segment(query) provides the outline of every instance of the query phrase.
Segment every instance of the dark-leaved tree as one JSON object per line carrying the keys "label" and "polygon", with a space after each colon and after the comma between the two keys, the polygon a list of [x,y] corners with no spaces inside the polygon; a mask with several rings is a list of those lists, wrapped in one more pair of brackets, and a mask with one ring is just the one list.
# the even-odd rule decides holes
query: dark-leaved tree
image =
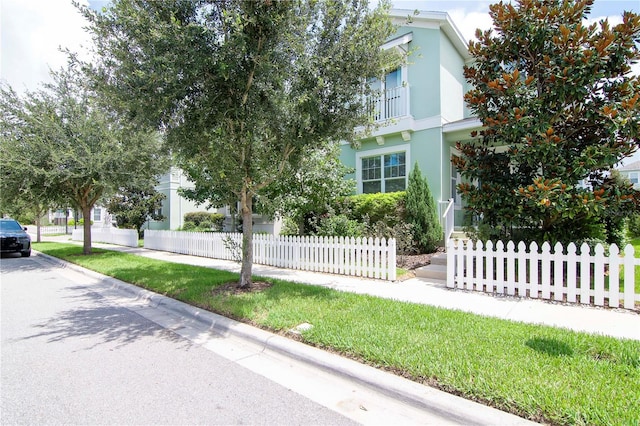
{"label": "dark-leaved tree", "polygon": [[146,183],[141,183],[137,185],[129,185],[119,188],[118,191],[107,200],[105,206],[109,212],[115,215],[116,220],[118,227],[136,229],[140,238],[142,237],[142,228],[145,223],[150,220],[163,220],[164,216],[160,213],[162,206],[162,201],[167,197],[155,189],[155,184],[157,184],[157,179]]}
{"label": "dark-leaved tree", "polygon": [[636,209],[636,196],[632,189],[605,185],[609,170],[622,159],[632,154],[638,145],[640,132],[640,79],[631,73],[631,64],[639,59],[640,15],[625,11],[621,23],[613,27],[605,20],[592,24],[586,22],[593,0],[518,0],[511,3],[498,3],[489,7],[495,30],[477,31],[478,42],[470,42],[469,49],[475,61],[465,68],[465,77],[473,88],[465,96],[468,105],[482,122],[484,128],[475,142],[457,144],[461,154],[452,159],[466,181],[457,187],[467,205],[468,212],[477,219],[482,238],[516,239],[546,241],[574,241],[600,234],[604,226],[603,213],[610,209],[632,212]]}

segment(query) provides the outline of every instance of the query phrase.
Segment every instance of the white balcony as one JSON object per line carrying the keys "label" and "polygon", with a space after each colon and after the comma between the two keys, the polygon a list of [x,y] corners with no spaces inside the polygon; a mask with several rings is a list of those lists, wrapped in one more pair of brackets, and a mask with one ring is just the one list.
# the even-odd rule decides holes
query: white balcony
{"label": "white balcony", "polygon": [[405,116],[409,114],[409,90],[408,86],[401,86],[386,90],[385,90],[380,97],[371,99],[369,101],[369,105],[375,121],[384,121]]}

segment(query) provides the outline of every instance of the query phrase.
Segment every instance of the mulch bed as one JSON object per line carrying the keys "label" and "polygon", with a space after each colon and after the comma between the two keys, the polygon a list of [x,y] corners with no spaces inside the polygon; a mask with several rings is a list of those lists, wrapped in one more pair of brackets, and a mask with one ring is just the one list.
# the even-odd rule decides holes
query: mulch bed
{"label": "mulch bed", "polygon": [[259,292],[271,287],[272,285],[271,283],[262,281],[253,281],[251,288],[244,288],[238,287],[240,281],[234,281],[232,282],[228,282],[216,287],[211,290],[212,295],[216,295],[223,294],[229,295],[231,294],[235,295],[254,292]]}

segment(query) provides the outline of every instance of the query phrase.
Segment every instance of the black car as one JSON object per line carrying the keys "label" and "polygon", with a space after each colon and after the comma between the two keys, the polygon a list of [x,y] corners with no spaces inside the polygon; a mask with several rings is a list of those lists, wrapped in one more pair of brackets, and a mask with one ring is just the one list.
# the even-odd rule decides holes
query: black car
{"label": "black car", "polygon": [[11,253],[20,252],[22,257],[29,257],[31,254],[31,237],[26,233],[27,228],[20,225],[16,220],[8,218],[2,218],[0,221],[0,249],[1,253]]}

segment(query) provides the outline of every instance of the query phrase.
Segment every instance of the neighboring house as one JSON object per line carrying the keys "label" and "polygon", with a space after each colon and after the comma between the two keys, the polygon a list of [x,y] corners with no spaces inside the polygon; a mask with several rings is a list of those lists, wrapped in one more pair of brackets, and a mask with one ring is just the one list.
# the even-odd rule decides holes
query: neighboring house
{"label": "neighboring house", "polygon": [[635,189],[640,190],[640,161],[636,161],[624,166],[617,168],[621,175],[629,179],[633,185]]}
{"label": "neighboring house", "polygon": [[[184,224],[184,215],[191,212],[206,211],[223,214],[225,219],[222,231],[229,232],[237,231],[239,225],[236,217],[229,207],[214,209],[207,209],[205,205],[197,205],[193,202],[181,196],[178,192],[179,188],[193,188],[194,184],[189,180],[179,168],[172,167],[170,171],[162,176],[159,180],[156,190],[166,196],[162,203],[162,207],[160,213],[166,218],[161,221],[150,221],[142,227],[143,229],[166,230],[175,230],[181,228]],[[281,227],[281,221],[277,220],[273,221],[259,215],[254,215],[254,232],[262,232],[279,234]]]}
{"label": "neighboring house", "polygon": [[[72,209],[60,209],[56,210],[49,210],[47,215],[48,222],[55,225],[65,225],[69,220],[73,219],[76,224],[75,227],[80,226],[76,223],[82,218],[81,212],[77,212]],[[113,218],[103,206],[96,205],[91,211],[91,219],[94,226],[103,226],[107,227],[112,225]]]}
{"label": "neighboring house", "polygon": [[178,188],[193,188],[194,184],[189,180],[179,168],[172,167],[169,172],[161,176],[158,184],[155,189],[166,197],[162,202],[162,207],[159,213],[165,217],[162,221],[150,221],[142,227],[145,229],[162,230],[175,230],[181,228],[184,224],[184,215],[191,212],[204,211],[218,212],[218,209],[206,209],[205,205],[198,206],[193,202],[186,199],[178,194]]}
{"label": "neighboring house", "polygon": [[462,226],[462,204],[455,188],[461,177],[451,164],[451,156],[456,153],[455,142],[471,139],[470,132],[481,128],[481,122],[470,114],[464,101],[464,94],[469,90],[463,74],[463,68],[471,59],[466,42],[446,12],[421,12],[407,23],[407,17],[414,13],[408,10],[393,10],[391,14],[394,21],[399,27],[395,35],[384,45],[383,49],[397,49],[402,53],[410,52],[407,64],[370,82],[382,91],[382,96],[378,99],[369,100],[375,118],[381,125],[375,132],[353,144],[346,142],[342,144],[341,161],[354,169],[358,193],[392,192],[406,189],[409,173],[416,163],[426,177],[435,200],[443,208],[451,197],[455,202],[455,227]]}

